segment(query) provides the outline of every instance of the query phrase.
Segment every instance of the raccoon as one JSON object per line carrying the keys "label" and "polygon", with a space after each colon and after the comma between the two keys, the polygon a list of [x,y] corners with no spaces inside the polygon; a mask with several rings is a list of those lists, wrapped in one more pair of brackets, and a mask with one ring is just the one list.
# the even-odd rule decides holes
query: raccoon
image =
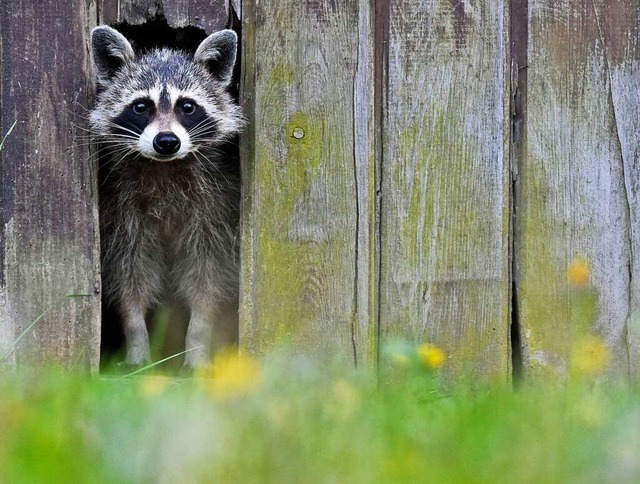
{"label": "raccoon", "polygon": [[159,49],[136,55],[129,41],[116,30],[107,26],[99,26],[91,31],[92,55],[97,77],[97,98],[90,116],[90,127],[98,146],[100,185],[99,193],[101,248],[104,298],[121,313],[126,345],[126,365],[140,365],[150,361],[149,337],[145,321],[147,310],[167,297],[178,298],[188,307],[190,313],[186,336],[185,366],[193,369],[209,361],[211,335],[222,306],[238,297],[238,228],[240,187],[237,139],[242,123],[241,111],[228,92],[236,56],[237,36],[232,30],[225,30],[209,35],[199,46],[193,56],[170,49]]}

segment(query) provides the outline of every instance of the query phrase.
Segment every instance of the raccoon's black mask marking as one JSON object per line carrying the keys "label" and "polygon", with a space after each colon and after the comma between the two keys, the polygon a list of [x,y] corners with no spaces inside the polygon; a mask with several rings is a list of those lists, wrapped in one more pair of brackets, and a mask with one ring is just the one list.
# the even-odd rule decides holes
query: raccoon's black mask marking
{"label": "raccoon's black mask marking", "polygon": [[148,106],[146,112],[139,114],[135,112],[133,106],[137,101],[127,107],[117,116],[113,119],[113,125],[111,129],[112,133],[124,136],[131,134],[132,131],[137,134],[141,134],[155,115],[155,108],[149,99],[147,102]]}
{"label": "raccoon's black mask marking", "polygon": [[202,127],[206,134],[210,136],[215,133],[217,121],[210,118],[202,107],[196,104],[193,113],[186,115],[180,105],[186,100],[182,99],[178,101],[178,102],[175,108],[175,116],[188,132],[192,132],[195,128]]}

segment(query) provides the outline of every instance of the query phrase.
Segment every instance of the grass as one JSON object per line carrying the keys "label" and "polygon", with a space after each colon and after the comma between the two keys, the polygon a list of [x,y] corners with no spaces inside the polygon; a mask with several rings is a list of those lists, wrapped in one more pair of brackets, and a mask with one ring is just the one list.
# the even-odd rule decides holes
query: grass
{"label": "grass", "polygon": [[523,388],[516,391],[507,386],[470,389],[464,384],[446,390],[438,375],[438,359],[400,358],[384,367],[392,369],[379,380],[370,369],[349,370],[340,365],[326,366],[305,358],[274,355],[260,362],[244,356],[222,355],[213,366],[195,378],[175,379],[160,377],[98,378],[56,370],[0,372],[0,479],[4,482],[450,482],[636,482],[640,481],[640,401],[636,392],[625,388],[595,386],[582,379],[563,388]]}
{"label": "grass", "polygon": [[15,120],[9,128],[8,130],[0,142],[0,151],[2,151],[5,142],[9,135],[11,134],[15,127],[17,123],[17,120]]}

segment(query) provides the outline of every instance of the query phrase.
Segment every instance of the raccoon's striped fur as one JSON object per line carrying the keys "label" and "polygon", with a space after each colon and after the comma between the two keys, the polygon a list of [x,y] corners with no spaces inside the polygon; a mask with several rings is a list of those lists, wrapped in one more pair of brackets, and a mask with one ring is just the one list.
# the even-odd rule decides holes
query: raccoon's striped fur
{"label": "raccoon's striped fur", "polygon": [[99,146],[101,178],[100,205],[103,287],[105,297],[121,312],[126,342],[126,364],[140,365],[149,361],[149,339],[144,317],[149,307],[168,297],[181,299],[189,307],[190,317],[186,338],[185,366],[195,367],[208,362],[211,334],[220,306],[238,297],[238,243],[239,167],[235,145],[241,122],[240,110],[227,92],[236,55],[237,38],[233,31],[226,30],[212,34],[201,43],[193,57],[168,49],[156,50],[136,56],[130,43],[117,30],[101,25],[91,32],[93,58],[97,74],[98,96],[90,117],[91,127]]}

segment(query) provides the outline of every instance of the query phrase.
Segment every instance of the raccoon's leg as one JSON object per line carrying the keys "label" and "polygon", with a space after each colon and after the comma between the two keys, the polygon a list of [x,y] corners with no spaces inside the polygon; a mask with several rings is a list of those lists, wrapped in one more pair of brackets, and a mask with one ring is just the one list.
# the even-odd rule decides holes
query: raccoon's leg
{"label": "raccoon's leg", "polygon": [[159,250],[141,236],[139,250],[133,253],[130,259],[130,265],[128,277],[123,285],[120,297],[120,306],[123,322],[126,344],[126,364],[139,365],[150,362],[150,348],[149,337],[145,321],[145,315],[150,304],[158,302],[158,295],[162,292],[163,282],[163,275],[166,270],[161,250]]}
{"label": "raccoon's leg", "polygon": [[150,304],[155,303],[162,289],[163,275],[166,271],[163,253],[154,231],[135,218],[133,210],[126,213],[129,217],[109,231],[105,230],[103,240],[103,261],[110,298],[118,308],[121,316],[125,335],[126,352],[125,365],[140,365],[150,362],[149,337],[145,322],[145,314]]}
{"label": "raccoon's leg", "polygon": [[145,313],[146,305],[134,302],[127,301],[122,304],[121,310],[122,314],[126,345],[126,356],[125,363],[128,365],[142,365],[150,362],[150,348],[149,337],[145,321]]}
{"label": "raccoon's leg", "polygon": [[218,310],[218,305],[211,300],[207,301],[202,298],[198,298],[190,300],[190,306],[191,314],[186,335],[185,353],[185,367],[192,369],[206,365],[210,360],[210,344],[212,336],[213,326]]}
{"label": "raccoon's leg", "polygon": [[212,342],[218,320],[224,310],[226,294],[222,291],[220,275],[222,271],[220,265],[216,263],[215,259],[207,258],[199,261],[199,265],[195,264],[199,260],[195,258],[187,258],[182,261],[183,271],[180,278],[179,291],[187,302],[191,313],[186,335],[185,348],[185,367],[192,369],[205,365],[210,361]]}
{"label": "raccoon's leg", "polygon": [[188,304],[191,314],[186,336],[185,366],[190,369],[209,363],[213,338],[218,338],[219,323],[224,323],[224,311],[230,301],[237,297],[238,282],[237,275],[237,267],[231,230],[221,230],[214,221],[207,222],[207,212],[192,218],[194,224],[182,234],[188,234],[177,241],[178,264],[174,267],[173,277],[179,294]]}

